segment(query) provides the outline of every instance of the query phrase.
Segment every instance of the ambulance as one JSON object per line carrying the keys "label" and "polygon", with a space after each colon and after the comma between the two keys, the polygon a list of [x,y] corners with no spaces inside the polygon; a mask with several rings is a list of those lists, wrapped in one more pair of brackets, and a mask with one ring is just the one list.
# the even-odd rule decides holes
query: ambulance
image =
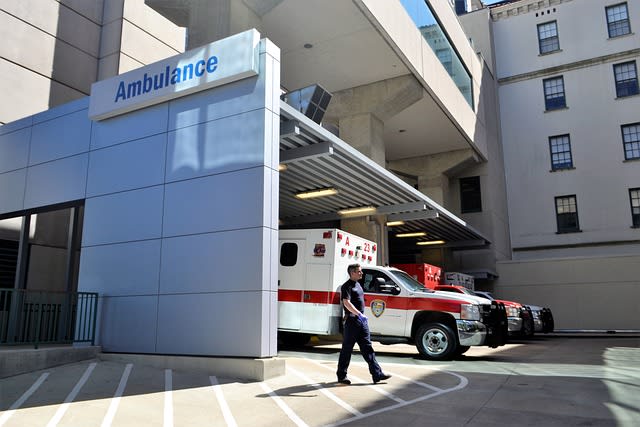
{"label": "ambulance", "polygon": [[423,357],[434,360],[447,360],[462,354],[472,346],[485,346],[496,347],[504,345],[507,339],[507,319],[504,305],[479,297],[461,294],[444,294],[427,288],[399,268],[376,266],[377,243],[338,229],[299,229],[295,230],[279,230],[278,324],[279,340],[286,344],[304,345],[312,335],[321,336],[338,335],[341,331],[343,312],[340,297],[340,287],[348,278],[347,267],[351,264],[359,263],[364,271],[361,282],[365,295],[365,314],[368,320],[372,340],[385,344],[412,343]]}

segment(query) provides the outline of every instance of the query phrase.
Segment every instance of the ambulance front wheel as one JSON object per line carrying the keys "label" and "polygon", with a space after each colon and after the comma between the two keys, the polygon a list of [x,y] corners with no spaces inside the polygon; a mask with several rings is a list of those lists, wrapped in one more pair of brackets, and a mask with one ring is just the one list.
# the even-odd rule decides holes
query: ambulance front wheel
{"label": "ambulance front wheel", "polygon": [[429,323],[421,326],[418,330],[415,338],[416,346],[420,354],[426,358],[433,360],[447,360],[451,358],[456,354],[457,346],[456,336],[448,326],[438,323]]}

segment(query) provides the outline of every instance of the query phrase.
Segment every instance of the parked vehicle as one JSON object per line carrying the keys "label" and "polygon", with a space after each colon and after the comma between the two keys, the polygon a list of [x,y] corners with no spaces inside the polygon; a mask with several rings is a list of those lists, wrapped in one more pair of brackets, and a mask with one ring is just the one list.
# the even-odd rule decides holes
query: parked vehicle
{"label": "parked vehicle", "polygon": [[[554,328],[554,321],[552,312],[550,308],[527,304],[522,305],[531,311],[534,327],[534,331],[537,333],[546,333],[553,332]],[[476,294],[492,300],[496,300],[490,292],[482,291],[476,291]]]}
{"label": "parked vehicle", "polygon": [[368,318],[372,340],[385,344],[402,343],[413,343],[423,357],[435,360],[450,359],[467,351],[470,346],[484,346],[497,347],[505,344],[507,337],[507,316],[503,305],[474,295],[445,295],[425,287],[404,271],[395,268],[375,266],[377,245],[373,242],[337,229],[281,230],[279,239],[280,257],[278,288],[279,313],[278,330],[282,342],[303,344],[313,335],[335,335],[340,332],[342,313],[339,288],[348,279],[347,265],[360,262],[363,272],[362,284],[365,295],[365,314]]}
{"label": "parked vehicle", "polygon": [[494,298],[488,293],[480,291],[470,291],[467,287],[458,285],[437,285],[433,288],[437,291],[459,293],[480,296],[504,304],[506,310],[508,321],[508,332],[510,336],[518,336],[529,337],[534,334],[534,327],[533,316],[530,310],[525,307],[521,304],[516,302],[505,300],[498,300]]}
{"label": "parked vehicle", "polygon": [[[542,323],[540,319],[540,313],[538,312],[534,314],[533,310],[529,306],[516,302],[498,299],[495,298],[490,292],[484,291],[474,291],[475,294],[493,300],[502,302],[511,307],[513,312],[517,311],[522,319],[520,330],[515,323],[512,330],[511,325],[511,319],[510,322],[510,335],[514,336],[529,337],[533,336],[534,333],[542,330]],[[509,313],[509,308],[506,309]]]}

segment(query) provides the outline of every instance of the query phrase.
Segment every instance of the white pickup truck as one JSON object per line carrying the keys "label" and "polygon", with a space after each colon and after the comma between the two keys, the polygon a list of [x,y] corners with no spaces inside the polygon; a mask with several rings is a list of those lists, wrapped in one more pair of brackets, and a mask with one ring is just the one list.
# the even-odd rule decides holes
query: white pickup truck
{"label": "white pickup truck", "polygon": [[497,347],[505,344],[507,337],[507,319],[504,306],[480,297],[458,294],[445,294],[427,289],[408,274],[395,268],[376,266],[376,243],[337,229],[280,230],[280,258],[278,287],[279,313],[278,329],[281,339],[286,342],[301,344],[306,343],[311,335],[335,335],[341,331],[342,310],[340,299],[340,287],[348,279],[347,265],[359,262],[363,271],[362,284],[365,296],[365,313],[368,317],[372,340],[387,344],[398,343],[414,343],[422,356],[435,360],[446,360],[464,353],[471,346],[484,346]]}

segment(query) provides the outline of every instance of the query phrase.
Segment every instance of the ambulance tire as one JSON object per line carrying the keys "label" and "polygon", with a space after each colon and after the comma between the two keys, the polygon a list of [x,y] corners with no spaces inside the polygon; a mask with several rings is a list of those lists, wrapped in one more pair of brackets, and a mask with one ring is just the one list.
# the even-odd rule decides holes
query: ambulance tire
{"label": "ambulance tire", "polygon": [[415,339],[416,347],[421,355],[428,359],[435,360],[449,360],[456,356],[458,346],[456,336],[449,326],[439,323],[428,323],[419,327]]}

